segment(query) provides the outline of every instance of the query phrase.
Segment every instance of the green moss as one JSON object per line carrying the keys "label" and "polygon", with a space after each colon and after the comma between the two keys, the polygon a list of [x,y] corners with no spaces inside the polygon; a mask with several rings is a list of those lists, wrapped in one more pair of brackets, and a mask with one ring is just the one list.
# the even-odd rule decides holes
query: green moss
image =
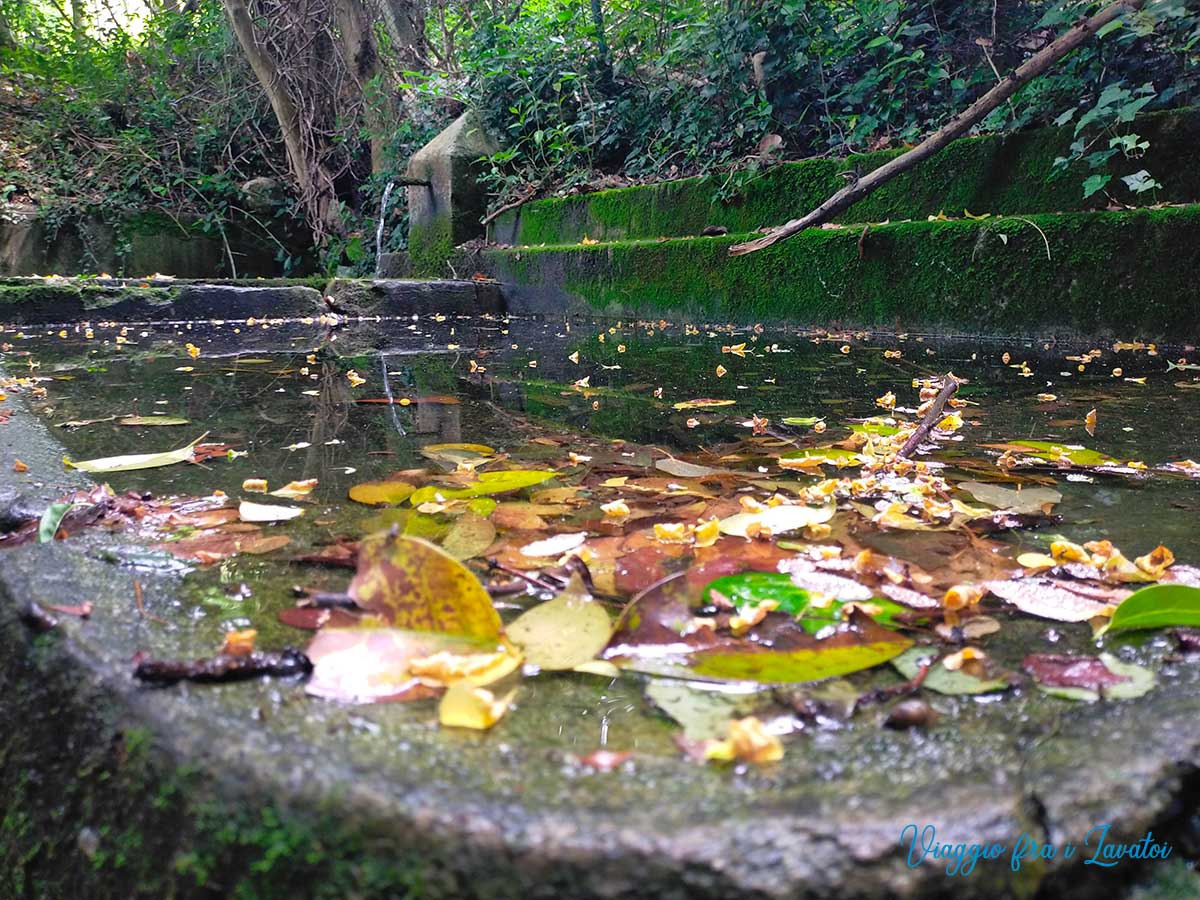
{"label": "green moss", "polygon": [[[786,221],[817,206],[846,183],[840,173],[856,170],[863,175],[896,157],[902,151],[894,150],[853,156],[838,160],[815,160],[774,166],[750,183],[733,203],[713,200],[723,178],[695,178],[530,203],[499,221],[493,231],[500,242],[523,245],[578,244],[584,237],[604,241],[696,235],[707,225],[725,226],[735,234]],[[1103,193],[1085,201],[1080,185],[1089,172],[1080,167],[1055,179],[1050,177],[1054,158],[1067,155],[1074,131],[1065,127],[961,139],[911,171],[895,178],[841,216],[842,222],[866,222],[927,217],[942,212],[960,217],[965,209],[976,215],[1080,210],[1101,207],[1107,202]],[[1200,199],[1200,170],[1189,163],[1200,140],[1200,110],[1188,110],[1144,116],[1129,127],[1151,142],[1145,158],[1137,160],[1114,159],[1107,170],[1116,177],[1146,167],[1165,186],[1153,199],[1185,202]]]}
{"label": "green moss", "polygon": [[731,258],[727,252],[737,237],[622,242],[569,248],[533,248],[488,252],[484,259],[507,281],[528,287],[552,306],[555,291],[581,299],[592,309],[615,313],[670,312],[732,320],[786,320],[791,322],[1017,333],[1059,329],[1082,333],[1111,331],[1130,336],[1190,338],[1200,332],[1194,296],[1195,273],[1200,270],[1200,205],[1159,210],[1058,214],[973,220],[905,222],[871,228],[863,238],[861,228],[812,230],[753,254]]}
{"label": "green moss", "polygon": [[428,221],[411,225],[408,238],[409,244],[408,251],[413,273],[417,277],[438,277],[445,275],[446,263],[454,253],[454,242],[452,238],[452,222],[449,216],[440,216]]}

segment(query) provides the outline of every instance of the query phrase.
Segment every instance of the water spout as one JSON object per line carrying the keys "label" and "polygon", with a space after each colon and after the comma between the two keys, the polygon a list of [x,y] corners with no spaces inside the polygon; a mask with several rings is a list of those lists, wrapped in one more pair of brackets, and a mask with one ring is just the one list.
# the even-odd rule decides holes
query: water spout
{"label": "water spout", "polygon": [[382,196],[380,210],[376,232],[376,274],[380,275],[380,270],[381,258],[383,254],[383,241],[385,224],[388,204],[395,186],[395,182],[388,181]]}

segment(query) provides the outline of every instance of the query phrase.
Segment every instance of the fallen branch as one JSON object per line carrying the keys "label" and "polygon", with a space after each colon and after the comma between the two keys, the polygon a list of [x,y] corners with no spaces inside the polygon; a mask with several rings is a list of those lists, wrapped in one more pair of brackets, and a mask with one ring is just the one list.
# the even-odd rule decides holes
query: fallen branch
{"label": "fallen branch", "polygon": [[134,677],[149,684],[170,685],[185,680],[203,683],[215,683],[235,681],[266,675],[285,677],[310,674],[314,666],[307,656],[298,650],[289,648],[277,653],[255,652],[244,655],[220,654],[211,658],[195,660],[143,660],[136,663]]}
{"label": "fallen branch", "polygon": [[731,247],[729,253],[733,256],[745,255],[768,247],[801,231],[827,222],[896,176],[912,168],[963,134],[1012,96],[1024,85],[1044,72],[1069,53],[1087,41],[1106,25],[1128,12],[1139,10],[1145,5],[1145,0],[1118,0],[1094,15],[1080,22],[1017,68],[960,114],[920,144],[841,189],[810,213],[769,231],[760,238]]}
{"label": "fallen branch", "polygon": [[920,424],[896,454],[897,459],[909,457],[915,451],[940,419],[947,403],[963,382],[950,373],[944,376],[943,387],[930,406]]}

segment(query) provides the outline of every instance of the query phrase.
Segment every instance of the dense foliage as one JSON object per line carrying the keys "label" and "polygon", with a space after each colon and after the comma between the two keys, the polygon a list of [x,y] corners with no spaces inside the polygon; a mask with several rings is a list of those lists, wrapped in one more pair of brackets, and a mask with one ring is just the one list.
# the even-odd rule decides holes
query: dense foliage
{"label": "dense foliage", "polygon": [[[464,62],[469,94],[509,142],[497,174],[513,193],[523,184],[584,184],[600,169],[637,179],[755,167],[771,156],[804,157],[876,149],[918,140],[973,100],[1077,18],[1101,4],[1020,0],[1007,3],[870,0],[842,3],[825,0],[731,0],[727,2],[610,0],[605,21],[579,14],[579,4],[555,2],[528,3],[515,21],[493,20],[478,30]],[[1142,109],[1195,103],[1200,82],[1200,13],[1181,2],[1161,2],[1077,53],[1049,75],[1026,88],[985,123],[982,130],[999,131],[1076,118],[1095,132]]]}
{"label": "dense foliage", "polygon": [[[339,98],[324,120],[325,155],[339,158],[332,215],[315,224],[281,137],[280,125],[217,0],[145,3],[142,16],[125,23],[93,12],[106,4],[0,0],[0,187],[6,200],[33,202],[60,219],[156,208],[198,217],[199,227],[218,234],[236,217],[274,233],[307,215],[331,265],[372,266],[381,196],[414,151],[470,103],[480,108],[504,146],[490,167],[496,206],[536,194],[700,173],[726,173],[721,190],[727,194],[776,160],[900,146],[930,132],[1098,3],[1075,0],[853,0],[421,0],[412,4],[424,36],[415,47],[399,47],[385,35],[384,0],[360,0],[364,9],[375,12],[372,79],[358,85],[355,103]],[[982,130],[1001,131],[1054,122],[1077,125],[1079,139],[1058,164],[1059,170],[1098,167],[1117,153],[1137,158],[1142,139],[1116,127],[1140,111],[1195,103],[1200,89],[1200,11],[1181,0],[1156,0],[1026,88],[984,123]],[[1123,184],[1099,173],[1083,182],[1086,192],[1106,191],[1122,203],[1155,186],[1154,176],[1132,164]],[[395,191],[385,219],[384,248],[403,246],[404,191]],[[285,7],[252,0],[248,7],[265,35]],[[328,80],[346,81],[347,61],[331,57]],[[266,176],[281,187],[277,194],[244,190]]]}

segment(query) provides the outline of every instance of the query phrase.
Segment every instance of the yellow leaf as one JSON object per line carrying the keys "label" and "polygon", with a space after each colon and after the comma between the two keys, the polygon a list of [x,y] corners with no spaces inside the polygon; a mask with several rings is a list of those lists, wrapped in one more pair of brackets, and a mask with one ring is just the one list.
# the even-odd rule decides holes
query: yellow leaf
{"label": "yellow leaf", "polygon": [[459,562],[436,546],[418,538],[400,535],[383,535],[364,539],[359,548],[357,571],[347,591],[361,607],[385,616],[391,624],[399,628],[489,640],[498,638],[501,630],[501,622],[488,594],[475,576]]}
{"label": "yellow leaf", "polygon": [[489,691],[483,688],[472,687],[465,683],[458,683],[449,688],[439,704],[439,722],[444,726],[483,730],[489,729],[503,717],[516,693],[515,689],[498,699]]}

